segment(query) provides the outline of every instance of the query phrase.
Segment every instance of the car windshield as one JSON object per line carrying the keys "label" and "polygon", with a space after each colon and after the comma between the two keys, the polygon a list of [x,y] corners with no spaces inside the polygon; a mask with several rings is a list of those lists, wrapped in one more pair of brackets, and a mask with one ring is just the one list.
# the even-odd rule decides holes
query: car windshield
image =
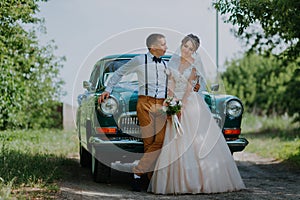
{"label": "car windshield", "polygon": [[[129,61],[130,61],[130,58],[126,59],[121,59],[107,60],[104,62],[104,66],[103,81],[104,86],[107,86],[108,82],[112,76],[114,72],[118,69],[123,65]],[[117,86],[124,87],[130,87],[131,89],[131,85],[136,85],[138,81],[137,74],[135,73],[131,73],[129,74],[122,77],[122,78],[117,85]],[[203,78],[199,80],[200,82],[201,87],[199,91],[200,93],[208,91],[207,88],[208,85],[207,84]]]}
{"label": "car windshield", "polygon": [[[113,73],[123,65],[129,61],[131,59],[118,59],[116,60],[109,60],[105,62],[104,67],[105,68],[103,76],[103,82],[105,86],[106,86],[110,78],[112,77]],[[137,83],[138,80],[137,75],[136,73],[130,73],[130,74],[123,76],[121,80],[119,81],[118,85],[122,85],[130,83]]]}

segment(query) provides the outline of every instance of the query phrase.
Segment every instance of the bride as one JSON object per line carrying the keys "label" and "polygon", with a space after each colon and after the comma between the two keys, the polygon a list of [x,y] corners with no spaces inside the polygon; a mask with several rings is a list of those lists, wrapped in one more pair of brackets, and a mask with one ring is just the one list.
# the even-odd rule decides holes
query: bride
{"label": "bride", "polygon": [[[208,107],[201,96],[193,91],[193,86],[197,81],[197,77],[205,77],[205,73],[199,56],[196,52],[200,44],[199,38],[193,34],[189,34],[182,39],[179,53],[173,55],[168,65],[170,70],[169,95],[182,101],[182,107],[179,119],[182,131],[179,131],[170,120],[168,120],[163,147],[156,164],[155,169],[148,188],[148,192],[159,194],[210,193],[216,193],[240,190],[245,188],[237,167],[220,129],[212,116]],[[206,83],[201,80],[202,87]]]}

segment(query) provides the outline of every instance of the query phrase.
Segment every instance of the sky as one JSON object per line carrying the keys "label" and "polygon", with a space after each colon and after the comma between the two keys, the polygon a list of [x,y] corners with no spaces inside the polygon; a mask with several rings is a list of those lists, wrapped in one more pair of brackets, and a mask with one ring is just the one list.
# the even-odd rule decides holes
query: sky
{"label": "sky", "polygon": [[[212,6],[212,0],[153,0],[149,1],[141,0],[48,0],[50,1],[40,3],[40,11],[37,15],[45,19],[46,34],[39,36],[42,45],[53,39],[58,48],[54,53],[58,56],[66,56],[66,61],[60,75],[65,82],[64,89],[68,94],[62,98],[62,102],[77,106],[76,100],[78,95],[84,91],[82,87],[82,82],[89,79],[89,76],[95,62],[105,55],[123,53],[139,50],[144,50],[146,37],[153,32],[158,32],[163,33],[166,37],[170,52],[178,47],[183,36],[190,33],[198,35],[201,40],[201,45],[213,61],[216,62],[216,13]],[[219,66],[222,67],[226,59],[231,59],[240,53],[242,49],[240,43],[229,30],[233,27],[229,24],[225,24],[219,15]]]}

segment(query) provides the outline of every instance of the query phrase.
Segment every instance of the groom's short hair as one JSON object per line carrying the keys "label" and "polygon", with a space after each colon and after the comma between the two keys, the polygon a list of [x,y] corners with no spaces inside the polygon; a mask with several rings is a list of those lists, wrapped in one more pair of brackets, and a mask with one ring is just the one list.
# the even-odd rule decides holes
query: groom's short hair
{"label": "groom's short hair", "polygon": [[152,45],[156,43],[159,39],[164,38],[166,37],[162,34],[158,33],[154,33],[150,35],[149,35],[146,40],[146,44],[148,49],[150,50]]}

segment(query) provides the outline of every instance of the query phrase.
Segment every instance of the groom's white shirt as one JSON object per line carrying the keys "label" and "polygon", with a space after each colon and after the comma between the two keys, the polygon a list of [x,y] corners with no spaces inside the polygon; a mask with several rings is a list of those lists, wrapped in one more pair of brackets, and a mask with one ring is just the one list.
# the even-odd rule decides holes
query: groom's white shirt
{"label": "groom's white shirt", "polygon": [[[135,57],[125,64],[118,69],[110,79],[105,90],[111,93],[113,91],[113,87],[119,82],[124,75],[131,73],[137,73],[138,80],[139,84],[139,92],[138,90],[139,95],[146,95],[145,92],[145,54],[143,54]],[[163,62],[159,63],[155,63],[153,60],[153,56],[149,51],[147,54],[147,65],[148,87],[148,96],[159,98],[165,98],[166,94],[166,79],[165,66]]]}

